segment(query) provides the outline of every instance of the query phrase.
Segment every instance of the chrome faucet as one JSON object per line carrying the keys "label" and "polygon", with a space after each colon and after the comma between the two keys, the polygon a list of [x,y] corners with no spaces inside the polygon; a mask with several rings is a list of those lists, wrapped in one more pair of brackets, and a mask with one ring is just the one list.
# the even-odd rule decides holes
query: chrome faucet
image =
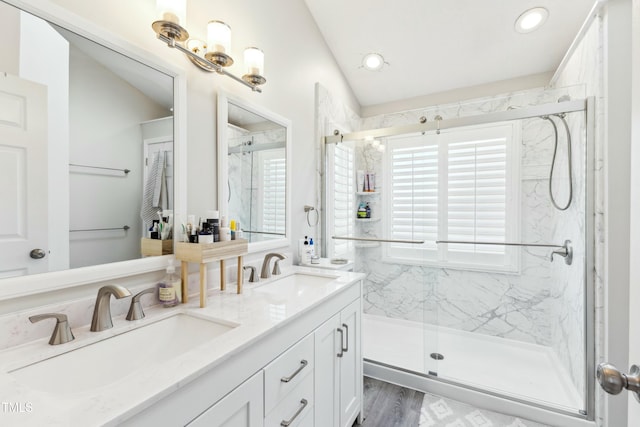
{"label": "chrome faucet", "polygon": [[69,325],[68,320],[66,315],[57,313],[48,313],[45,314],[30,316],[29,320],[33,323],[50,318],[56,318],[57,320],[54,330],[50,338],[49,343],[51,345],[56,345],[66,343],[73,340],[75,338]]}
{"label": "chrome faucet", "polygon": [[271,273],[269,269],[271,258],[278,258],[274,264],[273,273],[275,275],[280,275],[279,261],[287,258],[285,256],[279,253],[269,253],[266,254],[262,265],[260,277],[263,278],[267,278],[271,277]]}
{"label": "chrome faucet", "polygon": [[108,285],[100,288],[96,299],[90,330],[96,332],[105,330],[113,327],[110,306],[110,298],[112,294],[118,299],[131,296],[131,293],[124,287],[117,285]]}

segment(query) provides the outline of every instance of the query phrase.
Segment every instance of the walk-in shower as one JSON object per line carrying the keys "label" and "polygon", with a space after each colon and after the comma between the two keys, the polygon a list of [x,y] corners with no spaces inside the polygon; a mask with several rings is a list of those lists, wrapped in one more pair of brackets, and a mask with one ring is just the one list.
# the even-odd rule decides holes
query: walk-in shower
{"label": "walk-in shower", "polygon": [[[353,258],[356,271],[364,272],[363,349],[367,373],[429,391],[448,385],[577,418],[593,418],[593,256],[593,158],[592,99],[564,100],[490,112],[478,110],[464,115],[456,108],[437,110],[438,118],[425,121],[349,132],[339,131],[324,138],[324,248],[328,257]],[[357,218],[359,204],[368,204],[371,215],[365,218]],[[375,176],[375,187],[362,188],[361,176]]]}

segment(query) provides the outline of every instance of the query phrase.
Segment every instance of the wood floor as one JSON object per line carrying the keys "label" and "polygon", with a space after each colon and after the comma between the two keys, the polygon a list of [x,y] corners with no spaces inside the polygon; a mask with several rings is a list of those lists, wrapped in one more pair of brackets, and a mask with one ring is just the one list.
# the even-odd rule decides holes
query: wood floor
{"label": "wood floor", "polygon": [[417,427],[420,419],[420,412],[423,400],[424,394],[420,392],[369,378],[365,376],[364,381],[364,418],[361,427]]}

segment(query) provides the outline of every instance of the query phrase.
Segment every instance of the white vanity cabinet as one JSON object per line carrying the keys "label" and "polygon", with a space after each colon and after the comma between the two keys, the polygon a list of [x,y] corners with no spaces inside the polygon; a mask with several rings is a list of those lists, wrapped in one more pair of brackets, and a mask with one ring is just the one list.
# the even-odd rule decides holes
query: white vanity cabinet
{"label": "white vanity cabinet", "polygon": [[314,410],[315,418],[315,426],[326,426],[347,427],[351,426],[361,410],[362,392],[361,323],[361,303],[359,299],[350,304],[337,314],[327,321],[314,332],[315,350],[315,406]]}
{"label": "white vanity cabinet", "polygon": [[280,427],[350,427],[362,409],[362,369],[360,328],[361,320],[361,282],[357,281],[307,308],[304,313],[285,321],[269,331],[246,348],[227,354],[222,362],[201,373],[198,377],[186,383],[125,420],[120,420],[119,425],[141,427],[163,425],[175,425],[229,427]]}
{"label": "white vanity cabinet", "polygon": [[193,427],[263,427],[263,379],[262,372],[259,372],[238,387],[187,425]]}

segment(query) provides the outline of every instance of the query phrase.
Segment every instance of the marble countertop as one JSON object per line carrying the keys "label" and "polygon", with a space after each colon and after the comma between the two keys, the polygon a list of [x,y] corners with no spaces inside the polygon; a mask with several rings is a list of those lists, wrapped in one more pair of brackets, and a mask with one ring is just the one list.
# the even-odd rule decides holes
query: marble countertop
{"label": "marble countertop", "polygon": [[[206,308],[199,308],[199,298],[192,298],[189,303],[172,308],[153,306],[145,311],[146,317],[137,321],[128,321],[121,317],[113,318],[114,328],[100,332],[89,332],[89,325],[72,328],[76,339],[68,343],[55,346],[48,345],[48,338],[13,347],[0,352],[0,425],[25,426],[57,426],[80,425],[84,426],[113,424],[149,406],[179,389],[203,373],[212,369],[266,336],[272,331],[303,315],[318,304],[347,289],[363,277],[362,273],[322,270],[314,268],[292,267],[281,275],[255,284],[245,284],[244,293],[238,296],[232,288],[226,291],[211,291],[208,295]],[[229,331],[171,359],[162,359],[161,355],[134,373],[97,388],[69,393],[59,393],[33,389],[19,381],[9,372],[69,352],[172,316],[180,312],[238,325]],[[322,285],[309,286],[305,292],[296,292],[294,288],[283,287],[282,292],[259,292],[260,287],[296,273],[333,278]],[[70,376],[78,374],[71,371]]]}

